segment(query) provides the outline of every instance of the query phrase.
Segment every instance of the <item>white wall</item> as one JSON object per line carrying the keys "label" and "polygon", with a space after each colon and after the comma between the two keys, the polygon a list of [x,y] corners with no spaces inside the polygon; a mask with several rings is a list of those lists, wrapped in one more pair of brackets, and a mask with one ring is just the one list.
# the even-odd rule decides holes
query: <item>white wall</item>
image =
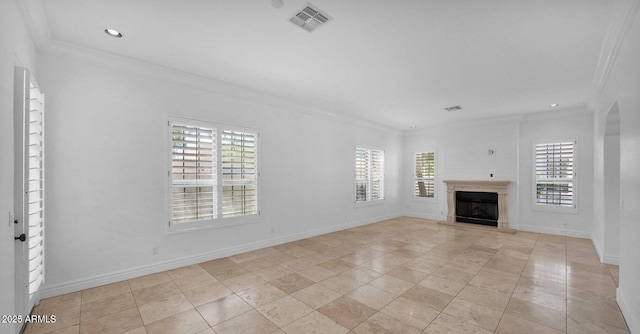
{"label": "white wall", "polygon": [[[589,238],[592,231],[593,209],[593,114],[584,108],[558,110],[526,115],[520,124],[519,155],[519,177],[520,185],[518,194],[519,200],[519,213],[518,218],[520,229],[524,230]],[[534,193],[533,184],[533,144],[538,141],[552,141],[568,139],[577,139],[575,168],[577,175],[574,184],[574,192],[577,204],[577,213],[559,213],[533,210],[532,206]]]}
{"label": "white wall", "polygon": [[[640,50],[640,17],[638,13],[638,0],[623,0],[617,2],[616,11],[623,14],[614,17],[628,18],[629,25],[610,73],[603,85],[602,91],[594,104],[596,119],[600,125],[606,121],[606,117],[612,105],[617,102],[620,116],[620,199],[623,205],[620,214],[620,237],[619,251],[620,267],[619,286],[617,294],[617,300],[631,333],[640,333],[640,262],[637,257],[640,252],[640,225],[637,220],[640,215],[640,169],[640,82]],[[596,132],[597,140],[604,140],[604,131]],[[612,25],[621,25],[628,22],[612,22]],[[596,161],[596,164],[603,164],[603,161]]]}
{"label": "white wall", "polygon": [[[396,216],[400,208],[399,188],[402,136],[397,133],[327,116],[320,116],[238,89],[229,89],[194,77],[191,85],[188,78],[146,65],[128,64],[124,61],[103,56],[94,57],[77,50],[58,50],[56,54],[44,54],[41,59],[41,85],[48,94],[47,215],[47,281],[43,292],[45,296],[62,293],[155,271],[201,261]],[[260,129],[259,149],[261,222],[252,224],[167,235],[165,210],[166,166],[166,123],[169,115]],[[384,149],[386,156],[386,199],[377,205],[354,206],[354,149],[356,145]],[[217,93],[216,87],[227,89],[240,97]],[[153,255],[153,247],[159,247],[159,255]],[[74,57],[60,56],[68,51]]]}
{"label": "white wall", "polygon": [[[5,315],[15,314],[14,283],[14,228],[9,216],[13,212],[14,156],[13,122],[14,78],[14,66],[21,66],[30,68],[32,72],[36,73],[35,62],[35,48],[29,35],[28,29],[23,22],[21,13],[16,6],[16,1],[0,1],[0,144],[0,197],[0,269],[0,314]],[[14,325],[0,324],[0,333],[15,333]]]}
{"label": "white wall", "polygon": [[[404,214],[411,216],[442,220],[446,220],[447,210],[447,194],[446,185],[442,180],[506,180],[514,182],[510,185],[509,223],[515,223],[517,215],[517,180],[518,120],[514,118],[477,121],[449,126],[415,131],[407,133],[404,139],[403,170],[404,174],[403,181]],[[413,154],[417,152],[432,152],[436,152],[436,194],[435,199],[413,198],[413,181],[414,167]],[[488,154],[489,149],[495,150],[493,155]]]}
{"label": "white wall", "polygon": [[604,248],[602,258],[604,262],[609,263],[618,264],[619,260],[619,222],[620,210],[619,206],[620,202],[620,135],[607,135],[604,139],[604,204],[605,212],[604,219],[605,223],[604,236]]}

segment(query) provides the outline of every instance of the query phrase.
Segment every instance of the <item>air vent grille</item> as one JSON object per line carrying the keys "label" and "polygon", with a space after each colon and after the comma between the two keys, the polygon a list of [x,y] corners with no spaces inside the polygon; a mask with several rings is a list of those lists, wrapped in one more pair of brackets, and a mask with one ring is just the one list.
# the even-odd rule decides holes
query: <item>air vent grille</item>
{"label": "air vent grille", "polygon": [[317,29],[332,19],[331,17],[314,6],[308,3],[303,8],[292,17],[290,19],[291,22],[299,26],[305,30],[311,32]]}
{"label": "air vent grille", "polygon": [[447,111],[454,111],[461,110],[462,108],[462,107],[458,105],[456,106],[449,107],[443,108]]}

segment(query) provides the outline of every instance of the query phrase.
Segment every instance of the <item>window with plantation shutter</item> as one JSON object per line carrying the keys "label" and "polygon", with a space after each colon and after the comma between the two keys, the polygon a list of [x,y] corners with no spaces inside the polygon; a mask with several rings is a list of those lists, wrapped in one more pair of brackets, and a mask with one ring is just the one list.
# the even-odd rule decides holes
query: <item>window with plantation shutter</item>
{"label": "window with plantation shutter", "polygon": [[257,132],[234,129],[226,126],[186,119],[170,118],[169,124],[171,140],[170,193],[170,228],[179,229],[223,225],[240,221],[250,216],[257,216],[259,212],[258,207]]}
{"label": "window with plantation shutter", "polygon": [[421,152],[419,153],[415,153],[414,158],[415,165],[414,176],[414,197],[427,198],[434,198],[435,194],[435,152]]}
{"label": "window with plantation shutter", "polygon": [[221,136],[221,145],[222,155],[221,159],[222,177],[222,211],[223,217],[230,217],[257,213],[257,184],[256,161],[256,134],[243,132],[224,130]]}
{"label": "window with plantation shutter", "polygon": [[384,151],[378,150],[374,150],[363,148],[355,148],[355,202],[363,202],[375,200],[380,200],[384,199]]}
{"label": "window with plantation shutter", "polygon": [[575,141],[560,141],[551,143],[540,143],[535,145],[535,205],[540,207],[542,206],[573,209],[576,207],[574,192],[575,170]]}
{"label": "window with plantation shutter", "polygon": [[172,223],[177,224],[205,220],[211,220],[217,218],[216,183],[217,179],[216,174],[216,129],[184,124],[172,124]]}

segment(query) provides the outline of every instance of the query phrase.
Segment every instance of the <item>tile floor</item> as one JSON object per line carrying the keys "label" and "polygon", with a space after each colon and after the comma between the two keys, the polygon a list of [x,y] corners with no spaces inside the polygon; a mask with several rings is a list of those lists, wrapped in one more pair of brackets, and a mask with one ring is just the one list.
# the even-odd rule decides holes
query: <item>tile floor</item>
{"label": "tile floor", "polygon": [[56,324],[30,324],[25,333],[181,333],[289,333],[589,333],[628,333],[628,329],[615,301],[618,267],[600,264],[591,240],[525,232],[513,234],[445,227],[428,220],[404,217],[320,236],[43,300],[34,314],[57,315]]}

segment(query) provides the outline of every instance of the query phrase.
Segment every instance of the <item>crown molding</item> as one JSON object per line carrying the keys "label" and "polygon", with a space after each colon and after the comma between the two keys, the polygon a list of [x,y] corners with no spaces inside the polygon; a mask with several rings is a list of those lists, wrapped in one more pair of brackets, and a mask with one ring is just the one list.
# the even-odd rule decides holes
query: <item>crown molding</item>
{"label": "crown molding", "polygon": [[87,47],[55,39],[52,39],[47,48],[41,53],[75,60],[106,68],[117,70],[200,89],[238,99],[285,110],[304,114],[381,131],[387,132],[398,135],[403,135],[400,130],[377,123],[352,117],[342,114],[338,111],[331,111],[307,106],[297,102],[293,102],[281,97],[261,91],[239,86],[212,78],[140,60],[135,58],[118,55],[101,50]]}
{"label": "crown molding", "polygon": [[47,20],[44,8],[41,0],[15,0],[17,6],[28,28],[31,37],[38,51],[45,51],[51,41],[51,32]]}
{"label": "crown molding", "polygon": [[615,65],[619,51],[623,44],[626,35],[633,23],[638,11],[639,5],[639,0],[619,0],[615,2],[608,29],[603,42],[598,63],[587,100],[587,107],[593,110],[597,109],[597,102],[604,92],[606,85]]}

